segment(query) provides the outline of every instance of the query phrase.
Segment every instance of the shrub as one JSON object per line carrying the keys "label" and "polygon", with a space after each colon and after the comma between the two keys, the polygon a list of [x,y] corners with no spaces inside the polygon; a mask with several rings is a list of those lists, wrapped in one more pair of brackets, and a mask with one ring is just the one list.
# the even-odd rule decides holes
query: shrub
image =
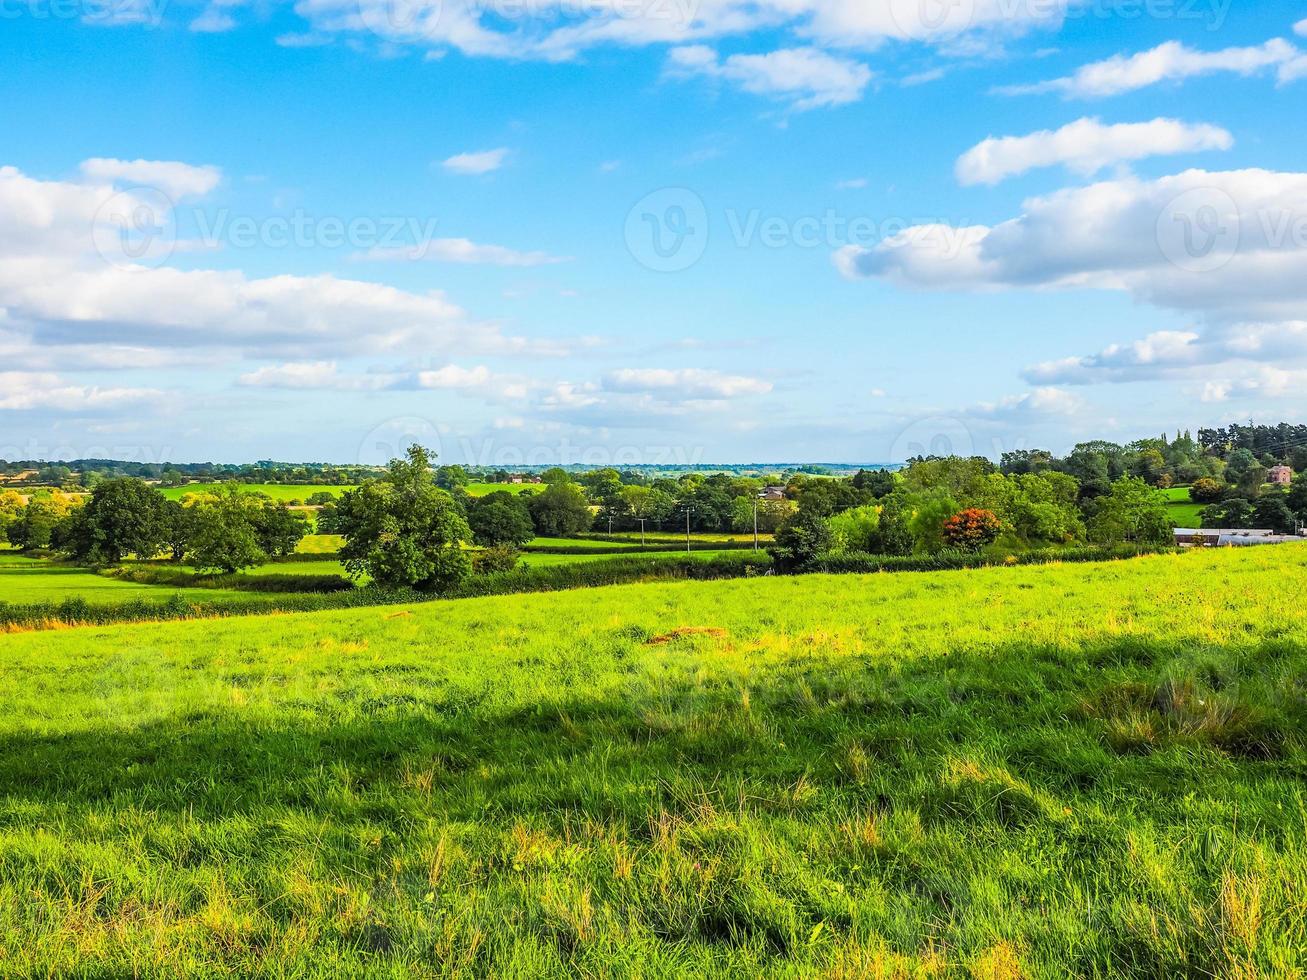
{"label": "shrub", "polygon": [[997,540],[1002,528],[999,518],[991,511],[979,508],[968,508],[954,515],[945,522],[943,528],[943,536],[947,545],[958,550],[973,552],[981,549]]}
{"label": "shrub", "polygon": [[1212,504],[1221,500],[1227,488],[1215,479],[1205,477],[1197,480],[1190,486],[1188,494],[1192,502],[1204,504]]}
{"label": "shrub", "polygon": [[521,554],[518,549],[510,545],[501,544],[492,546],[474,554],[472,558],[473,571],[479,574],[489,574],[514,571],[519,566]]}

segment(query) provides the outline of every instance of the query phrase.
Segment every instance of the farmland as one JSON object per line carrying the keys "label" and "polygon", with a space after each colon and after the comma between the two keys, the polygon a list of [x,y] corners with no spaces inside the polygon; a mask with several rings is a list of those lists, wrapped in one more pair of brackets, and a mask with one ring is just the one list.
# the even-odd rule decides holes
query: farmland
{"label": "farmland", "polygon": [[1291,975],[1307,941],[1301,909],[1307,850],[1302,791],[1306,617],[1275,597],[1307,588],[1307,570],[1293,548],[1151,557],[1120,563],[935,573],[670,584],[197,623],[104,627],[0,636],[5,751],[0,758],[0,904],[5,975],[430,975],[435,963],[445,975],[705,974],[1176,975]]}
{"label": "farmland", "polygon": [[[350,486],[331,486],[288,484],[260,484],[236,483],[236,487],[243,492],[261,494],[275,501],[286,502],[297,500],[302,502],[315,493],[328,493],[336,497],[354,488]],[[193,483],[180,486],[160,488],[167,499],[178,500],[189,494],[199,494],[212,493],[231,484],[217,483]]]}

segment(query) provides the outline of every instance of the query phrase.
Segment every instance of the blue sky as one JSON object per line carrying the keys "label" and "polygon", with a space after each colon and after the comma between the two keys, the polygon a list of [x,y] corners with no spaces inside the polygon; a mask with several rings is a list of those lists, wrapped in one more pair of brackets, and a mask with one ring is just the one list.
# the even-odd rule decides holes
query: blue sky
{"label": "blue sky", "polygon": [[1039,446],[1061,451],[1083,438],[1131,438],[1239,419],[1300,419],[1307,362],[1306,4],[1242,0],[763,0],[266,0],[0,0],[0,146],[0,457],[378,461],[416,437],[456,462],[896,461],[923,450],[985,453]]}

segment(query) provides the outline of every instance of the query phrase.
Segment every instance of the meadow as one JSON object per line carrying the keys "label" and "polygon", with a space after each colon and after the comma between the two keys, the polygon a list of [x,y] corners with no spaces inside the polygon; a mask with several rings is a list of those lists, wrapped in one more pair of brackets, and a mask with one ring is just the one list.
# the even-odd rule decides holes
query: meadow
{"label": "meadow", "polygon": [[0,974],[7,976],[563,977],[568,976],[1292,976],[1302,973],[1306,868],[1307,614],[1289,598],[1307,589],[1302,553],[1289,547],[1154,556],[1120,562],[887,575],[778,577],[647,585],[302,614],[0,635]]}
{"label": "meadow", "polygon": [[1166,503],[1168,516],[1175,527],[1197,528],[1201,527],[1201,512],[1206,505],[1191,502],[1188,487],[1176,487],[1158,491],[1163,497]]}
{"label": "meadow", "polygon": [[[356,487],[348,485],[333,486],[300,484],[258,484],[240,483],[236,485],[241,492],[260,493],[276,501],[286,501],[297,500],[302,502],[315,493],[325,492],[337,497]],[[161,487],[160,490],[167,499],[178,500],[188,494],[212,493],[229,484],[217,483],[192,483],[177,487]]]}

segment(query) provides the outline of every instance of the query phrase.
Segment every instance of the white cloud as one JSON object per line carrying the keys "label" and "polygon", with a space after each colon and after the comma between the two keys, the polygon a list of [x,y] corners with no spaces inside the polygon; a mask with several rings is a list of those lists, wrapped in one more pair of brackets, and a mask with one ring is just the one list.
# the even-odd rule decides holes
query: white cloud
{"label": "white cloud", "polygon": [[524,398],[528,395],[530,383],[521,378],[495,373],[483,365],[470,368],[450,364],[437,369],[420,371],[416,377],[417,386],[426,389],[444,389],[477,394],[488,397],[516,400]]}
{"label": "white cloud", "polygon": [[109,185],[128,184],[156,188],[175,200],[187,197],[202,197],[211,192],[221,180],[221,170],[213,166],[196,166],[174,161],[122,160],[107,158],[93,158],[83,162],[79,169],[87,181]]}
{"label": "white cloud", "polygon": [[1229,48],[1211,52],[1195,50],[1177,41],[1168,41],[1150,50],[1129,56],[1121,55],[1083,66],[1070,76],[1025,86],[1015,86],[999,89],[1005,94],[1034,94],[1052,92],[1075,98],[1098,98],[1119,95],[1167,81],[1176,81],[1217,73],[1232,73],[1249,76],[1274,68],[1278,70],[1279,82],[1284,83],[1300,76],[1303,53],[1283,39],[1273,39],[1259,46]]}
{"label": "white cloud", "polygon": [[1077,415],[1086,408],[1084,399],[1074,393],[1055,387],[1040,387],[1024,394],[1006,397],[997,402],[982,403],[963,412],[969,417],[1004,421],[1022,421],[1033,422]]}
{"label": "white cloud", "polygon": [[485,151],[460,153],[444,160],[442,166],[447,172],[462,175],[482,175],[496,171],[502,167],[510,151],[505,147]]}
{"label": "white cloud", "polygon": [[465,238],[428,239],[413,246],[391,247],[376,247],[355,255],[354,259],[368,261],[429,261],[466,264],[485,264],[512,267],[532,267],[569,261],[566,257],[555,256],[543,251],[520,251],[498,245],[480,244]]}
{"label": "white cloud", "polygon": [[757,55],[735,54],[721,62],[713,48],[696,45],[674,48],[669,54],[667,72],[672,77],[706,76],[725,80],[752,94],[784,99],[797,111],[848,104],[859,100],[872,78],[871,70],[859,62],[829,55],[814,48],[785,49]]}
{"label": "white cloud", "polygon": [[1298,22],[1293,26],[1294,33],[1300,36],[1307,37],[1307,19]]}
{"label": "white cloud", "polygon": [[868,185],[868,180],[864,178],[854,178],[840,181],[835,184],[835,189],[840,190],[854,190],[865,189]]}
{"label": "white cloud", "polygon": [[295,7],[317,33],[369,38],[381,45],[415,45],[436,53],[452,48],[473,56],[570,60],[596,46],[688,45],[758,31],[783,31],[806,42],[829,47],[870,50],[890,40],[932,43],[959,53],[991,50],[990,39],[1019,35],[1033,28],[1059,26],[1073,0],[968,0],[951,3],[924,3],[920,0],[676,0],[642,4],[572,3],[565,0],[543,0],[509,19],[477,0],[303,0]]}
{"label": "white cloud", "polygon": [[273,366],[265,366],[240,376],[238,382],[241,386],[309,390],[376,390],[388,387],[393,383],[393,376],[380,374],[346,375],[340,372],[336,363],[328,361],[310,362],[288,362]]}
{"label": "white cloud", "polygon": [[725,399],[769,393],[774,388],[770,382],[742,375],[733,375],[711,370],[689,368],[677,369],[630,368],[613,371],[604,378],[604,386],[607,390],[631,393],[643,393],[678,399]]}
{"label": "white cloud", "polygon": [[197,194],[218,180],[208,169],[147,161],[88,161],[83,169],[94,184],[36,180],[11,167],[0,167],[0,304],[9,341],[19,346],[76,349],[84,355],[92,346],[116,350],[222,350],[268,356],[328,358],[352,353],[407,352],[558,353],[558,344],[539,345],[502,335],[496,326],[477,323],[438,291],[415,293],[380,284],[325,275],[251,278],[238,270],[185,270],[153,265],[161,250],[154,246],[138,256],[115,250],[121,230],[113,219],[123,206],[147,208],[161,226],[173,219],[158,202],[98,181],[147,179],[166,183],[179,195]]}
{"label": "white cloud", "polygon": [[1174,119],[1158,118],[1146,123],[1105,125],[1095,118],[1082,118],[1055,131],[1045,130],[1028,135],[986,139],[958,158],[954,172],[962,185],[994,184],[1037,168],[1064,165],[1074,173],[1089,176],[1115,163],[1141,159],[1152,156],[1209,150],[1225,150],[1233,146],[1233,137],[1225,129],[1205,124],[1188,124]]}
{"label": "white cloud", "polygon": [[836,254],[837,265],[848,276],[878,278],[927,289],[1090,288],[1124,291],[1142,302],[1223,322],[1275,322],[1300,317],[1307,295],[1307,173],[1283,173],[1252,169],[1226,172],[1190,171],[1152,181],[1124,178],[1026,200],[1023,215],[997,225],[956,228],[944,225],[915,226],[870,248],[849,247]]}
{"label": "white cloud", "polygon": [[97,387],[70,383],[54,373],[46,372],[0,371],[0,410],[19,411],[42,409],[63,412],[95,412],[120,410],[163,398],[165,393],[157,389],[120,387]]}

